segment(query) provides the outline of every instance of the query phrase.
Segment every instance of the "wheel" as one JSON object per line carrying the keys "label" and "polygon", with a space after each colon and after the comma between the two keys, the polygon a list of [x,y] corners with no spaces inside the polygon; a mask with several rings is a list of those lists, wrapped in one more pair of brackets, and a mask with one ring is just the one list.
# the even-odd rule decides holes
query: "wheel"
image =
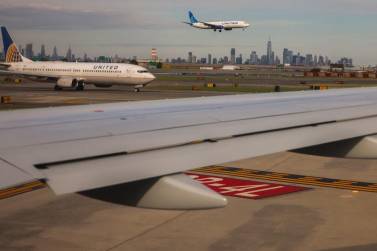
{"label": "wheel", "polygon": [[54,88],[55,91],[59,91],[63,89],[57,85],[55,85]]}
{"label": "wheel", "polygon": [[214,33],[215,32],[218,30],[214,29]]}
{"label": "wheel", "polygon": [[219,32],[222,32],[222,30],[219,30]]}
{"label": "wheel", "polygon": [[76,89],[76,91],[83,91],[84,89],[84,82],[83,81],[79,81],[77,84]]}
{"label": "wheel", "polygon": [[135,88],[134,91],[135,92],[140,92],[140,89],[139,88]]}

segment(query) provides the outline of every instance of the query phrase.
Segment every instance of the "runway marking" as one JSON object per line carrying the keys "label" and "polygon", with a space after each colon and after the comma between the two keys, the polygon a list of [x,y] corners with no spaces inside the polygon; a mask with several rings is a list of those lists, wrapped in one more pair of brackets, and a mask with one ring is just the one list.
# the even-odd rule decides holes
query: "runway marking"
{"label": "runway marking", "polygon": [[307,190],[311,188],[309,188],[290,185],[285,185],[263,182],[240,179],[231,178],[227,177],[223,177],[193,173],[186,173],[191,177],[196,180],[205,185],[209,188],[217,192],[226,196],[230,196],[249,199],[260,199],[292,193]]}
{"label": "runway marking", "polygon": [[9,198],[20,194],[32,191],[46,187],[47,186],[43,183],[39,181],[34,181],[32,182],[26,183],[18,186],[0,190],[0,200],[3,199]]}
{"label": "runway marking", "polygon": [[314,186],[327,187],[341,189],[351,190],[356,191],[373,192],[377,192],[377,183],[362,182],[358,181],[336,179],[292,174],[275,172],[246,169],[232,167],[218,166],[211,166],[193,170],[193,172],[197,173],[214,174],[245,178],[250,179],[265,180],[281,182]]}

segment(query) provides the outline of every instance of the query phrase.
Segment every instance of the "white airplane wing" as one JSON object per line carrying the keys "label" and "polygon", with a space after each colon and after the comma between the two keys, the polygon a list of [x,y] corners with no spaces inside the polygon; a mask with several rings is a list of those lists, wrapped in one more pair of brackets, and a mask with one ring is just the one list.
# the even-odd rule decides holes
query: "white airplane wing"
{"label": "white airplane wing", "polygon": [[207,22],[200,22],[208,26],[213,29],[224,29],[224,26],[211,23]]}
{"label": "white airplane wing", "polygon": [[263,94],[254,94],[125,103],[104,104],[51,108],[18,110],[1,112],[0,121],[0,170],[2,174],[0,180],[0,187],[5,187],[31,179],[45,180],[55,193],[60,194],[69,193],[178,173],[195,168],[278,152],[318,145],[377,133],[377,88],[357,88],[337,90]]}
{"label": "white airplane wing", "polygon": [[52,80],[56,80],[60,78],[59,77],[52,75],[42,75],[30,74],[22,72],[12,71],[5,70],[1,70],[1,66],[0,68],[0,75],[16,76],[20,77],[31,78],[47,78]]}

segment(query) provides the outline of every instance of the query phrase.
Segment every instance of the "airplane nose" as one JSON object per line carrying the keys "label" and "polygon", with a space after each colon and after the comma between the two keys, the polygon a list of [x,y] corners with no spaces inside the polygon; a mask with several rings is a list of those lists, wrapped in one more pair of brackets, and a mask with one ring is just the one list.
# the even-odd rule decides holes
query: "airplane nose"
{"label": "airplane nose", "polygon": [[152,74],[150,73],[148,77],[150,80],[151,78],[151,81],[156,79],[156,77]]}
{"label": "airplane nose", "polygon": [[154,74],[148,73],[143,77],[146,79],[147,83],[151,82],[157,78],[153,75]]}

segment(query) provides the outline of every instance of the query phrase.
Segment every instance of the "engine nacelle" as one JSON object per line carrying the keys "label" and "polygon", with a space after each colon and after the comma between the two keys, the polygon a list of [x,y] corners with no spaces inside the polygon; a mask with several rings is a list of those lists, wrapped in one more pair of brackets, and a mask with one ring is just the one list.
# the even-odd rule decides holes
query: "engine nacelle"
{"label": "engine nacelle", "polygon": [[59,78],[57,82],[57,86],[63,88],[76,88],[77,84],[77,80],[76,79],[68,78]]}

